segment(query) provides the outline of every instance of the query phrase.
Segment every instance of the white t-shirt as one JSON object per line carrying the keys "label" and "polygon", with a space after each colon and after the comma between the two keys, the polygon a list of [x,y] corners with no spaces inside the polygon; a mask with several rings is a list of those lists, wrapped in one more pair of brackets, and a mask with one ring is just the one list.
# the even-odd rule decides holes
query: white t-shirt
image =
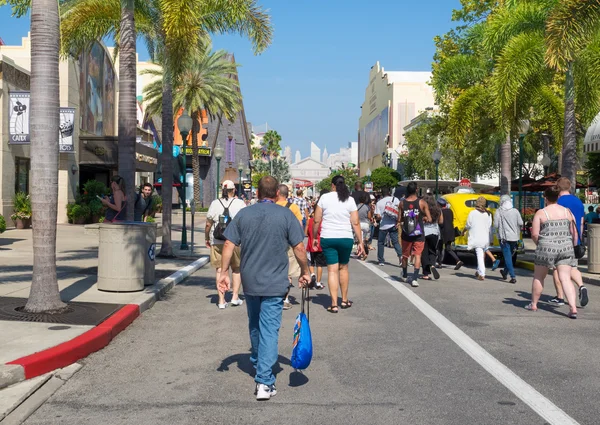
{"label": "white t-shirt", "polygon": [[392,218],[386,214],[384,214],[384,210],[387,203],[390,202],[399,209],[400,199],[392,196],[387,196],[378,201],[376,205],[375,214],[379,215],[382,219],[379,225],[380,230],[387,230],[393,227],[397,224],[397,219]]}
{"label": "white t-shirt", "polygon": [[213,221],[213,226],[211,227],[210,234],[211,244],[223,244],[226,242],[219,239],[215,240],[213,236],[215,224],[219,222],[219,217],[224,213],[225,207],[229,206],[229,210],[230,218],[233,219],[240,210],[246,206],[244,201],[240,199],[236,198],[226,200],[221,198],[212,201],[206,216],[207,220]]}
{"label": "white t-shirt", "polygon": [[351,196],[344,202],[339,201],[337,192],[329,192],[320,197],[318,204],[323,211],[323,218],[322,223],[321,238],[353,238],[352,228],[350,218],[350,213],[358,210],[354,200]]}

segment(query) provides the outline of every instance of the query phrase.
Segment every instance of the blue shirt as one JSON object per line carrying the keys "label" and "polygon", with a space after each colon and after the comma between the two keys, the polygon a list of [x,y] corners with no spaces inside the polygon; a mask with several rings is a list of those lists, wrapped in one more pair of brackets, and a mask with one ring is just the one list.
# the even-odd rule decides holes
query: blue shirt
{"label": "blue shirt", "polygon": [[593,224],[593,220],[598,219],[599,217],[597,213],[593,211],[585,215],[585,222],[589,224]]}
{"label": "blue shirt", "polygon": [[[581,232],[581,227],[585,212],[584,206],[581,200],[577,197],[570,194],[566,195],[560,196],[557,203],[562,206],[569,209],[574,216],[577,227],[578,232]],[[578,238],[579,241],[579,235]]]}

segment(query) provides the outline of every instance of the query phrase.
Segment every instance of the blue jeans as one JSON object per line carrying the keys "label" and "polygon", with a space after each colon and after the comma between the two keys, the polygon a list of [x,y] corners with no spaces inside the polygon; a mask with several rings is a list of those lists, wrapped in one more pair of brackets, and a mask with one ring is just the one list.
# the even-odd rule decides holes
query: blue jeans
{"label": "blue jeans", "polygon": [[389,233],[390,239],[398,257],[402,257],[402,250],[400,245],[398,241],[398,229],[392,226],[392,228],[384,230],[379,229],[378,242],[378,247],[377,256],[380,263],[384,262],[384,252],[385,248],[384,245],[386,237]]}
{"label": "blue jeans", "polygon": [[275,383],[275,377],[273,373],[273,367],[277,361],[278,357],[278,343],[279,331],[282,319],[283,301],[283,296],[255,296],[245,295],[245,298],[249,321],[249,330],[251,346],[251,355],[250,359],[256,370],[255,382],[267,385],[271,385]]}
{"label": "blue jeans", "polygon": [[512,257],[513,253],[516,249],[517,245],[517,241],[501,241],[501,248],[505,263],[505,271],[509,274],[511,278],[515,278],[514,266],[512,261]]}

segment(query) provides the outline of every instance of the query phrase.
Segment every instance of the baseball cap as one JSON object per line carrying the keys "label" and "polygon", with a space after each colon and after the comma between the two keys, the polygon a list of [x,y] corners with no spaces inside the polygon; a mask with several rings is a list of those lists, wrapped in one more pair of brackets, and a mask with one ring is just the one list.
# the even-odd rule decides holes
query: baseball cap
{"label": "baseball cap", "polygon": [[445,206],[447,205],[447,201],[443,198],[439,198],[438,197],[437,202],[440,206]]}
{"label": "baseball cap", "polygon": [[224,182],[223,180],[222,187],[224,189],[235,189],[235,184],[230,180],[225,180]]}

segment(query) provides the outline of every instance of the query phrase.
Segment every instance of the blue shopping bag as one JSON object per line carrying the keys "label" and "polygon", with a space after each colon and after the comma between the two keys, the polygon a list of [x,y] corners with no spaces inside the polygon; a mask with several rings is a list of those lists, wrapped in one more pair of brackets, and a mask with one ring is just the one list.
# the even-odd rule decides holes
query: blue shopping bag
{"label": "blue shopping bag", "polygon": [[305,303],[307,306],[306,312],[309,313],[308,308],[309,299],[308,294],[308,288],[302,288],[302,306],[301,311],[296,318],[294,328],[292,354],[291,357],[291,366],[297,370],[302,370],[307,368],[311,363],[313,351],[311,333],[308,316],[305,313]]}

